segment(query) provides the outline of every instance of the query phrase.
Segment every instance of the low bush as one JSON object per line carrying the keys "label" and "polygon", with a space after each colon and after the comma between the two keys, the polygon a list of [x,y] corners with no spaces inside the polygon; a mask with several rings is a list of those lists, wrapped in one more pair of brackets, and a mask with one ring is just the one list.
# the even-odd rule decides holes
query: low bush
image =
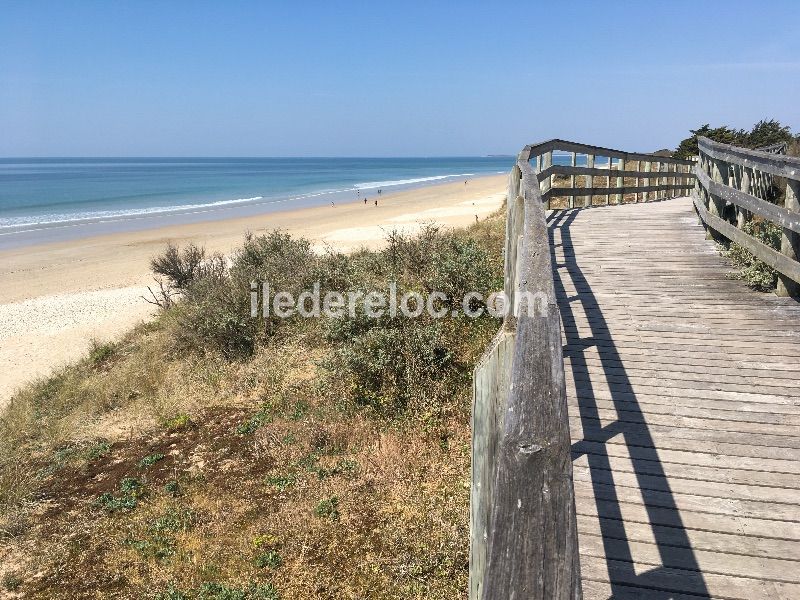
{"label": "low bush", "polygon": [[[734,242],[725,250],[724,255],[730,260],[738,270],[731,275],[735,278],[743,280],[754,289],[766,292],[774,290],[777,285],[778,274],[776,270],[757,258],[747,249]],[[749,221],[743,226],[743,231],[769,247],[780,250],[782,230],[778,225],[765,221]]]}

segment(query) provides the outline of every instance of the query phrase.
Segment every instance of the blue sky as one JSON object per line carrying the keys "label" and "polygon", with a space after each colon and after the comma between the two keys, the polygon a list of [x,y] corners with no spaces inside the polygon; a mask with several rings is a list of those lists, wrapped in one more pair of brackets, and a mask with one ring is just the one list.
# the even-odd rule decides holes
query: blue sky
{"label": "blue sky", "polygon": [[638,151],[674,147],[689,129],[706,122],[747,128],[762,117],[774,117],[800,131],[800,1],[545,2],[328,2],[70,1],[4,0],[0,2],[0,156],[409,156],[514,153],[525,143],[556,137]]}

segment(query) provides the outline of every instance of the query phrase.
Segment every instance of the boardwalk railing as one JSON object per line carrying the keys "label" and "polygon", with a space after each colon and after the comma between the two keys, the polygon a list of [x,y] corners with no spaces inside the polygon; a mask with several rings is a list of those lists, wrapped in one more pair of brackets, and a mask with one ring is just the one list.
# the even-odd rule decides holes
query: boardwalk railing
{"label": "boardwalk railing", "polygon": [[[557,207],[552,198],[566,197],[566,207],[576,207],[576,198],[582,198],[581,206],[592,206],[597,199],[615,203],[648,201],[686,194],[694,185],[693,162],[646,154],[638,154],[558,140],[524,147],[511,173],[508,191],[504,292],[513,309],[475,370],[473,410],[473,445],[471,515],[470,598],[488,600],[512,598],[554,600],[582,598],[572,472],[571,453],[560,318],[555,294],[545,208]],[[528,302],[535,298],[546,298],[546,306],[540,314],[528,315]],[[558,151],[567,152],[570,165],[554,164],[553,157]]]}
{"label": "boardwalk railing", "polygon": [[[542,196],[548,208],[567,208],[591,206],[599,201],[603,204],[646,201],[686,195],[694,187],[693,161],[654,155],[628,152],[556,139],[524,148],[530,153],[541,188]],[[553,160],[559,157],[566,164],[558,164]],[[563,202],[554,202],[554,198],[561,198]]]}
{"label": "boardwalk railing", "polygon": [[[511,598],[553,600],[581,598],[580,575],[570,453],[570,441],[559,313],[555,298],[544,206],[536,175],[530,164],[530,151],[522,151],[509,179],[504,292],[513,309],[475,371],[473,415],[473,475],[471,505],[470,599],[494,600]],[[542,297],[547,301],[537,314],[529,315],[528,302]]]}
{"label": "boardwalk railing", "polygon": [[[751,150],[718,143],[705,138],[699,138],[699,161],[695,170],[697,181],[694,202],[698,215],[709,231],[710,236],[720,241],[727,240],[738,244],[779,272],[778,295],[800,296],[800,190],[800,159],[780,154],[786,150],[778,145],[760,150]],[[780,252],[744,232],[745,224],[756,216],[783,228]],[[783,185],[782,179],[786,179],[783,206],[770,202]]]}

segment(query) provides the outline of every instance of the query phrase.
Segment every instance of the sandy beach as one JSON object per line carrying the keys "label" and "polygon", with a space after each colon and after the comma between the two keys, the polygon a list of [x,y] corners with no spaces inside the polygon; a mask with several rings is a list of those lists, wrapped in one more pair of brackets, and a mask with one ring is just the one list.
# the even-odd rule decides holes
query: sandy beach
{"label": "sandy beach", "polygon": [[463,181],[434,185],[382,195],[378,205],[355,202],[290,211],[274,212],[254,217],[230,219],[99,236],[73,241],[39,245],[0,252],[0,405],[4,404],[19,386],[83,355],[93,339],[106,341],[117,337],[152,313],[153,307],[142,299],[151,281],[148,261],[170,241],[179,245],[191,242],[205,246],[207,250],[228,253],[239,245],[245,232],[257,233],[278,228],[309,238],[321,249],[327,245],[346,251],[362,246],[378,246],[392,228],[415,232],[423,223],[432,222],[448,226],[463,226],[488,215],[500,206],[505,196],[506,175],[472,178],[466,186]]}

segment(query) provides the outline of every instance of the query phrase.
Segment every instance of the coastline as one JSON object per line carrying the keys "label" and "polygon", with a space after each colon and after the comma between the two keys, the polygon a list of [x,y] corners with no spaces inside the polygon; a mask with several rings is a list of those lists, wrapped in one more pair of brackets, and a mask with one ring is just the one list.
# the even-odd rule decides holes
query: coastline
{"label": "coastline", "polygon": [[149,271],[149,259],[163,250],[168,241],[182,246],[190,242],[204,246],[209,251],[227,254],[238,246],[247,230],[255,234],[278,228],[309,238],[320,250],[327,245],[347,252],[361,246],[378,247],[389,230],[396,229],[413,232],[423,223],[432,221],[445,226],[463,226],[489,215],[500,206],[505,196],[506,174],[471,178],[466,186],[462,181],[434,184],[380,195],[377,207],[372,196],[368,205],[353,201],[331,205],[272,212],[250,216],[181,224],[35,245],[0,251],[0,373],[0,406],[4,405],[16,388],[84,355],[92,339],[107,340],[114,339],[153,313],[153,307],[141,298],[152,281]]}

